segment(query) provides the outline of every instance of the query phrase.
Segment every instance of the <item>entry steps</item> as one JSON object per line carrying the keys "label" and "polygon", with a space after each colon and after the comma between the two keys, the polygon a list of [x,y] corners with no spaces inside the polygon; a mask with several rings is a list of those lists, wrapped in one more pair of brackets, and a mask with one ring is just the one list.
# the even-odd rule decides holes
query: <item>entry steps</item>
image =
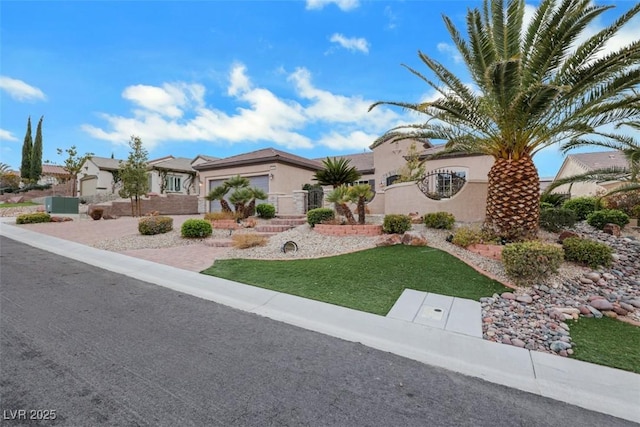
{"label": "entry steps", "polygon": [[482,337],[482,322],[481,305],[478,301],[413,290],[405,289],[386,317],[402,320],[475,337]]}

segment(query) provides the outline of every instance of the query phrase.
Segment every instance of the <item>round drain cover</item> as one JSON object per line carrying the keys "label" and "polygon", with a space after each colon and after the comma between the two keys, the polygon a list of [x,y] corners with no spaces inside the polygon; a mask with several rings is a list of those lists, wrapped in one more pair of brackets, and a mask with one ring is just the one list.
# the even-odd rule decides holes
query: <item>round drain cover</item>
{"label": "round drain cover", "polygon": [[282,247],[282,252],[286,253],[289,252],[297,252],[298,248],[298,246],[295,242],[291,241],[288,241],[284,243]]}

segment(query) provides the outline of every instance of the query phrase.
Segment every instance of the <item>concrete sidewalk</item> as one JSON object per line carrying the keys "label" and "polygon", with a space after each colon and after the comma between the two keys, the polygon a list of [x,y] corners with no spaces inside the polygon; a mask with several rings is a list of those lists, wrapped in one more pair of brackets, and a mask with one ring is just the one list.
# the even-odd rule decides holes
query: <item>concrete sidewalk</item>
{"label": "concrete sidewalk", "polygon": [[[434,308],[425,295],[412,319],[390,316],[384,317],[263,289],[89,247],[80,244],[41,234],[10,224],[13,219],[3,219],[0,225],[1,235],[44,250],[131,277],[181,292],[332,336],[355,342],[425,363],[572,404],[640,423],[640,375],[601,366],[487,341],[464,331],[457,332],[453,329],[442,328],[415,320],[423,307]],[[448,311],[466,310],[465,304],[454,304],[453,300]]]}

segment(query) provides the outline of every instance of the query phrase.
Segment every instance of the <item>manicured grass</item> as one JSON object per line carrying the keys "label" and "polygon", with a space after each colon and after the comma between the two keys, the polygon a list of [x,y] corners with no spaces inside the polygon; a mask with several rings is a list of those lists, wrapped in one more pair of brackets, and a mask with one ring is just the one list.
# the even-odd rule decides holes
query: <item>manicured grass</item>
{"label": "manicured grass", "polygon": [[377,314],[384,315],[388,312],[405,288],[476,300],[482,297],[509,290],[499,283],[480,274],[461,261],[445,252],[433,248],[398,245],[371,249],[334,257],[314,259],[282,261],[248,260],[242,259],[220,260],[202,273],[294,295]]}
{"label": "manicured grass", "polygon": [[588,362],[626,370],[640,374],[640,328],[614,319],[606,318],[597,319],[593,318],[581,318],[570,325],[570,334],[575,345],[573,358]]}
{"label": "manicured grass", "polygon": [[29,202],[24,202],[20,203],[0,203],[0,209],[3,208],[22,207],[30,206],[34,206],[38,205],[37,203]]}

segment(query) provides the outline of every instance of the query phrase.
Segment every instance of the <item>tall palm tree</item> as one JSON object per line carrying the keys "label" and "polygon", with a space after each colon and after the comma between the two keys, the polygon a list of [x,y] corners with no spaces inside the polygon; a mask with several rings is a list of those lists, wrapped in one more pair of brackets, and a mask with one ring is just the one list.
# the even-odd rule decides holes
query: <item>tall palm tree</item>
{"label": "tall palm tree", "polygon": [[483,153],[496,159],[488,175],[488,193],[486,206],[485,227],[510,240],[536,237],[539,213],[539,176],[532,157],[543,148],[565,141],[591,143],[593,136],[600,140],[616,140],[620,135],[602,130],[602,126],[638,119],[638,111],[628,107],[640,101],[640,96],[631,90],[640,84],[640,39],[611,52],[603,53],[604,45],[640,11],[640,4],[636,4],[614,22],[591,36],[587,36],[585,28],[612,6],[596,6],[589,0],[542,0],[530,23],[523,28],[525,0],[484,0],[482,10],[474,9],[467,12],[467,39],[463,38],[451,19],[444,17],[445,25],[477,88],[472,88],[437,61],[419,51],[419,57],[436,78],[432,79],[407,66],[408,70],[438,92],[439,98],[432,102],[414,103],[384,101],[373,104],[370,109],[382,104],[393,105],[427,115],[427,122],[391,129],[408,131],[410,136],[447,141],[447,152]]}
{"label": "tall palm tree", "polygon": [[334,188],[340,187],[340,185],[353,183],[359,179],[361,175],[354,166],[350,166],[350,160],[343,158],[332,158],[327,157],[323,162],[324,169],[316,172],[313,178],[315,180],[321,185],[326,186],[330,185]]}

